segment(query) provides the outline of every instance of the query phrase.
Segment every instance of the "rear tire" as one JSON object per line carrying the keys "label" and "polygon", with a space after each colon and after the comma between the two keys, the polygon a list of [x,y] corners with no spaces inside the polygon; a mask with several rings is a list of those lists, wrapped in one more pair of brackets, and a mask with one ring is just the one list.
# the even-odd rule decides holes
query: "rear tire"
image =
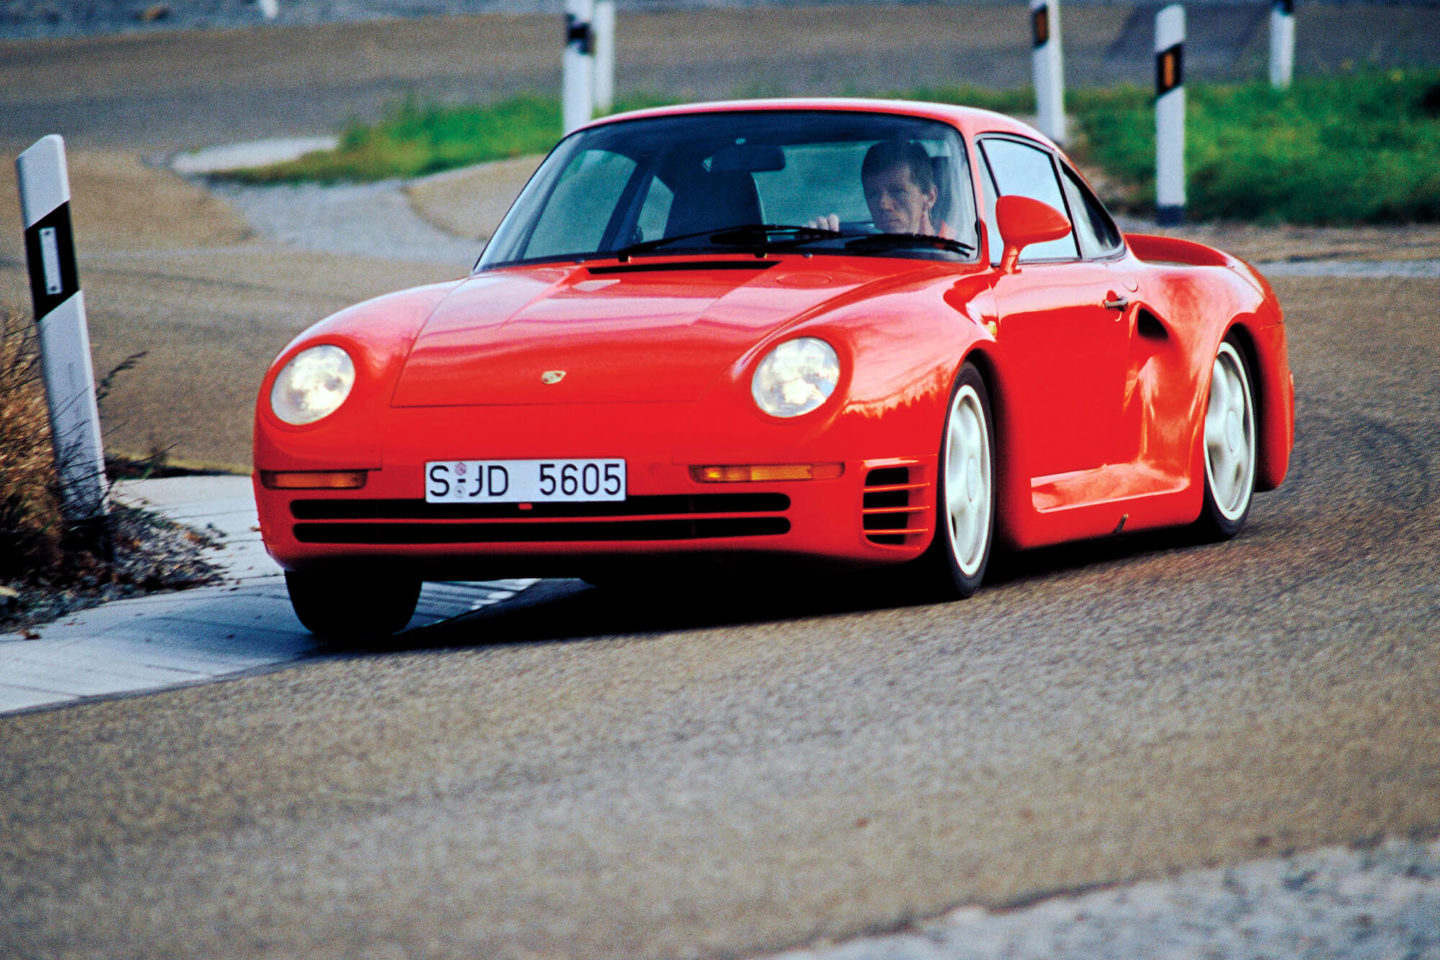
{"label": "rear tire", "polygon": [[977,368],[966,362],[957,377],[947,411],[937,471],[935,534],[931,545],[921,561],[929,567],[930,578],[938,594],[947,599],[970,597],[982,583],[990,558],[994,529],[995,497],[994,430],[987,388]]}
{"label": "rear tire", "polygon": [[325,639],[365,641],[387,638],[405,627],[415,612],[421,587],[420,580],[401,576],[359,572],[319,573],[286,571],[285,578],[292,606],[301,623],[314,634]]}
{"label": "rear tire", "polygon": [[1221,343],[1214,362],[1204,424],[1204,500],[1200,522],[1201,532],[1212,539],[1222,540],[1234,537],[1245,524],[1253,499],[1257,460],[1256,419],[1253,395],[1247,365],[1242,351],[1231,339]]}

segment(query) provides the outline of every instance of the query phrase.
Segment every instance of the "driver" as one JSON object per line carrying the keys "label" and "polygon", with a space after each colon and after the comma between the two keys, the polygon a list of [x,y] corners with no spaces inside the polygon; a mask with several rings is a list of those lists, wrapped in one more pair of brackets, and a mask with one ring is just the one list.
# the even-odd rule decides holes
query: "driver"
{"label": "driver", "polygon": [[[938,192],[929,155],[921,145],[913,141],[880,141],[869,148],[862,163],[861,174],[862,188],[876,229],[882,233],[936,235],[948,235],[945,225],[931,222],[931,213],[938,199]],[[838,231],[840,227],[839,215],[832,213],[815,218],[807,226]]]}

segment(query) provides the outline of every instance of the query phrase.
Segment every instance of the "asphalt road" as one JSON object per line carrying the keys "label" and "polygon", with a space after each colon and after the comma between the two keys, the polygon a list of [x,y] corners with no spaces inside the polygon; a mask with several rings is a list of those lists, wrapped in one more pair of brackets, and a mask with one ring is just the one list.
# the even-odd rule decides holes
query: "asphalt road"
{"label": "asphalt road", "polygon": [[[0,718],[0,955],[20,957],[344,957],[635,958],[740,956],[902,925],[961,903],[1009,904],[1074,889],[1321,846],[1440,832],[1440,529],[1435,279],[1281,278],[1275,283],[1288,313],[1300,432],[1293,471],[1282,490],[1259,498],[1248,530],[1227,545],[1192,545],[1173,535],[1137,536],[1020,556],[966,603],[914,605],[891,583],[832,581],[602,591],[560,580],[377,653],[345,651],[296,667],[205,687]],[[455,267],[276,250],[207,193],[139,165],[136,152],[172,149],[220,120],[188,113],[186,121],[107,134],[108,116],[77,136],[90,181],[110,183],[81,267],[103,351],[148,347],[125,409],[136,436],[184,437],[196,459],[233,457],[263,353],[333,305]],[[1251,256],[1294,248],[1290,232],[1239,233]],[[15,260],[0,268],[0,292],[23,290]]]}
{"label": "asphalt road", "polygon": [[1165,535],[1030,554],[967,603],[910,606],[865,583],[819,581],[770,595],[694,584],[656,596],[552,581],[512,603],[410,637],[402,650],[334,658],[212,686],[0,720],[0,903],[0,951],[14,956],[627,957],[735,956],[896,926],[964,902],[1008,904],[1054,892],[1389,835],[1433,836],[1440,821],[1440,593],[1436,575],[1436,394],[1431,280],[1368,286],[1368,314],[1343,289],[1306,299],[1307,282],[1285,283],[1300,391],[1300,456],[1284,489],[1260,499],[1247,532],[1224,546],[1184,546]]}

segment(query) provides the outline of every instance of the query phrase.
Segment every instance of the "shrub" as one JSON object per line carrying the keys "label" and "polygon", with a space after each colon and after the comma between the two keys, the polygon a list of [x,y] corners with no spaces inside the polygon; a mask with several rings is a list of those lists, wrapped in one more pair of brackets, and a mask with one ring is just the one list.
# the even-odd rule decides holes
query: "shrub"
{"label": "shrub", "polygon": [[55,574],[62,561],[62,542],[65,528],[54,479],[53,456],[45,397],[33,322],[18,311],[0,309],[0,580],[30,580]]}

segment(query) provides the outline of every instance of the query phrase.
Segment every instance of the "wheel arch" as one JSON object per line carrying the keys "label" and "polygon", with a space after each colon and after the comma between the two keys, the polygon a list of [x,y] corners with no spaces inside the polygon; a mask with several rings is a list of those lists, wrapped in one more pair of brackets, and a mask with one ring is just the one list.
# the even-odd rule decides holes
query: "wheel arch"
{"label": "wheel arch", "polygon": [[951,378],[951,391],[965,364],[970,363],[975,367],[985,385],[990,409],[994,443],[991,454],[995,471],[994,509],[994,546],[1014,544],[1016,540],[1013,530],[1013,520],[1017,506],[1013,499],[1013,491],[1022,489],[1028,498],[1028,485],[1019,484],[1019,470],[1013,452],[1016,448],[1010,442],[1014,429],[1010,416],[1005,383],[999,364],[985,342],[974,343],[956,366]]}
{"label": "wheel arch", "polygon": [[1244,316],[1232,321],[1219,341],[1231,340],[1240,351],[1251,384],[1256,420],[1257,450],[1256,491],[1265,491],[1277,488],[1286,474],[1293,442],[1294,417],[1292,383],[1288,375],[1288,359],[1285,354],[1283,325],[1275,324],[1258,329]]}

